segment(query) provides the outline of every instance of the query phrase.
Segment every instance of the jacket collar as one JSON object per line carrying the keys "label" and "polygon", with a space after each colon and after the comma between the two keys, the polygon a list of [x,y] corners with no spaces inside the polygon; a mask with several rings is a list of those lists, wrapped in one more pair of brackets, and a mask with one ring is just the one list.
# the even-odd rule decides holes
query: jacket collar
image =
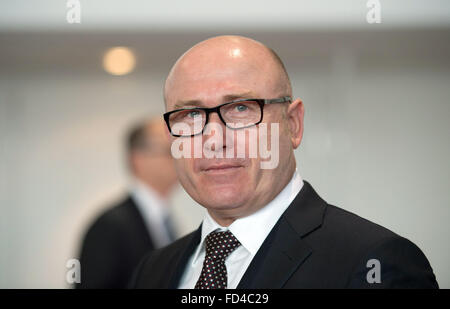
{"label": "jacket collar", "polygon": [[305,181],[302,189],[272,230],[252,261],[237,288],[282,288],[297,269],[312,253],[312,249],[304,239],[309,234],[321,226],[326,209],[326,202],[322,200],[309,183]]}
{"label": "jacket collar", "polygon": [[177,289],[180,280],[183,274],[187,264],[191,255],[193,255],[195,251],[201,240],[202,225],[200,225],[198,229],[189,235],[185,246],[181,247],[179,251],[180,253],[178,258],[173,265],[176,265],[174,271],[170,277],[170,280],[168,284],[168,289]]}
{"label": "jacket collar", "polygon": [[[289,207],[283,214],[261,246],[248,268],[237,288],[282,288],[291,276],[302,263],[312,254],[312,250],[304,239],[309,234],[321,226],[323,221],[327,205],[314,190],[308,182],[304,181],[303,187]],[[179,257],[175,263],[176,267],[171,277],[168,288],[176,289],[190,257],[193,254],[201,239],[201,224],[198,229],[190,235],[185,246],[181,247]]]}

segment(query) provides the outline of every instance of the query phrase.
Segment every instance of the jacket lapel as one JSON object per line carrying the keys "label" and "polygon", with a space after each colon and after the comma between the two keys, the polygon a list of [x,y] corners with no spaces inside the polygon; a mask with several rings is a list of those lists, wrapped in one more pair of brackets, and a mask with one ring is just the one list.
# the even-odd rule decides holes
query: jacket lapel
{"label": "jacket lapel", "polygon": [[178,257],[173,264],[169,265],[170,268],[172,265],[176,265],[176,266],[170,277],[167,288],[172,289],[177,289],[182,276],[186,268],[186,264],[200,242],[201,238],[201,232],[202,224],[194,233],[193,233],[189,240],[186,241],[186,246],[180,248]]}
{"label": "jacket lapel", "polygon": [[323,218],[326,208],[326,203],[319,197],[310,184],[305,181],[302,189],[274,227],[253,259],[237,288],[282,288],[292,275],[307,258],[312,254],[312,250],[302,238],[316,229],[322,224]]}

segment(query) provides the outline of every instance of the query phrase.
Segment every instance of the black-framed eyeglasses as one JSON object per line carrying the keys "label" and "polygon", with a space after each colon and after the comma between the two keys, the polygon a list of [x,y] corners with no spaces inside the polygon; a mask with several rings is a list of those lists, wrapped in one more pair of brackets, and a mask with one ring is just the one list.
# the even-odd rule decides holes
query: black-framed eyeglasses
{"label": "black-framed eyeglasses", "polygon": [[266,104],[282,103],[291,102],[291,97],[285,96],[286,97],[271,99],[240,99],[225,103],[212,108],[195,107],[179,109],[164,113],[164,119],[170,132],[174,136],[179,137],[183,136],[187,137],[202,134],[205,127],[208,122],[210,113],[216,112],[223,123],[230,129],[241,129],[253,126],[261,123],[263,116],[263,109]]}

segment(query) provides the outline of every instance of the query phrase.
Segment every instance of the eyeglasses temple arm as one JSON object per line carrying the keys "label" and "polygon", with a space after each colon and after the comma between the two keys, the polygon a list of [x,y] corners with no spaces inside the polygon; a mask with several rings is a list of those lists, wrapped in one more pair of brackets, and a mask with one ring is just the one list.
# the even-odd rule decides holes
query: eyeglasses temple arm
{"label": "eyeglasses temple arm", "polygon": [[275,99],[267,99],[263,102],[266,104],[284,103],[287,102],[292,103],[292,98],[288,96],[284,96],[286,97]]}

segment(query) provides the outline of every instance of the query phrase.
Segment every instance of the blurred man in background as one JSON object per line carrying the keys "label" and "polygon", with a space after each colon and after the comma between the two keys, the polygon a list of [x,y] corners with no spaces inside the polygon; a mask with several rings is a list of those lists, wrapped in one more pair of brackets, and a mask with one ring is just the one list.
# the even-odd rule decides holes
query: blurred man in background
{"label": "blurred man in background", "polygon": [[170,144],[167,138],[163,121],[158,119],[144,122],[137,125],[130,131],[127,137],[127,160],[133,179],[130,192],[124,200],[110,208],[96,219],[85,235],[80,254],[81,272],[81,283],[77,284],[76,288],[125,288],[135,267],[146,252],[162,247],[172,242],[176,237],[170,220],[167,202],[168,197],[177,182],[176,172],[174,168],[170,151]]}

